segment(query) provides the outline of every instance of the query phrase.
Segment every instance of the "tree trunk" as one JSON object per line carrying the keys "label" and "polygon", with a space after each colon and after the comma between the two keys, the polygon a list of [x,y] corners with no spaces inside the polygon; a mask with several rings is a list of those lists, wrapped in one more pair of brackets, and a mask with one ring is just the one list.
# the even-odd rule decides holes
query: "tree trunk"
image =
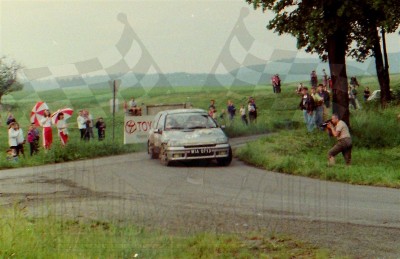
{"label": "tree trunk", "polygon": [[339,30],[327,38],[329,66],[333,85],[332,92],[332,112],[338,114],[339,118],[342,120],[350,127],[350,121],[348,88],[348,84],[346,68],[346,52],[347,48],[346,41],[346,34]]}
{"label": "tree trunk", "polygon": [[384,68],[383,57],[381,49],[379,33],[377,28],[375,26],[375,31],[373,40],[374,42],[373,50],[375,59],[376,69],[381,92],[381,104],[382,108],[388,107],[387,106],[389,100],[390,102],[390,88],[388,82],[387,83],[388,74]]}
{"label": "tree trunk", "polygon": [[384,28],[383,27],[381,31],[383,50],[384,63],[384,67],[385,75],[384,73],[385,79],[384,77],[385,83],[388,87],[388,93],[386,97],[389,102],[392,98],[390,91],[390,83],[389,68],[389,64],[387,52],[386,41],[385,35],[386,33]]}

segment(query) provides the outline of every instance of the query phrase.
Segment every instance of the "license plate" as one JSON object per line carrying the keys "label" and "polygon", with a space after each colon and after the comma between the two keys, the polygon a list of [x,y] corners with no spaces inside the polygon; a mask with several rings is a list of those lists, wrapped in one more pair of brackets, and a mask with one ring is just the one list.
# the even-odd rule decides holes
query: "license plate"
{"label": "license plate", "polygon": [[190,154],[193,155],[197,155],[201,156],[202,155],[208,155],[213,154],[213,150],[208,148],[203,148],[199,149],[194,149],[190,150]]}

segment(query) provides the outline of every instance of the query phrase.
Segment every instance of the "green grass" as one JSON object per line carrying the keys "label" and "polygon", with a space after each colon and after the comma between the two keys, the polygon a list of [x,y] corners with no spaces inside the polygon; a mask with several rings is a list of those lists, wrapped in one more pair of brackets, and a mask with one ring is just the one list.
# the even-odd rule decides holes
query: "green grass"
{"label": "green grass", "polygon": [[0,257],[5,258],[147,258],[292,258],[296,257],[331,258],[335,255],[328,250],[318,248],[308,243],[294,239],[288,236],[260,233],[229,234],[203,233],[181,235],[142,228],[129,224],[116,224],[108,222],[94,221],[61,220],[53,216],[48,216],[44,218],[30,218],[26,216],[24,210],[17,205],[13,209],[0,209]]}

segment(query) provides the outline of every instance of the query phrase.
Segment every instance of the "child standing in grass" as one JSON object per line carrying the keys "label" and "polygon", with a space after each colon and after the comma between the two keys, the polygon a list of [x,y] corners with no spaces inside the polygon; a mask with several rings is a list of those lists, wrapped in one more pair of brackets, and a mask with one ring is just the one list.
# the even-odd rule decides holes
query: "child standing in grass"
{"label": "child standing in grass", "polygon": [[39,133],[37,129],[36,128],[34,123],[32,123],[29,127],[27,134],[27,139],[30,146],[30,154],[32,157],[34,153],[36,154],[38,153],[38,149]]}
{"label": "child standing in grass", "polygon": [[96,129],[97,127],[98,133],[98,140],[101,141],[105,138],[105,131],[106,125],[102,117],[98,118],[98,119],[95,125]]}

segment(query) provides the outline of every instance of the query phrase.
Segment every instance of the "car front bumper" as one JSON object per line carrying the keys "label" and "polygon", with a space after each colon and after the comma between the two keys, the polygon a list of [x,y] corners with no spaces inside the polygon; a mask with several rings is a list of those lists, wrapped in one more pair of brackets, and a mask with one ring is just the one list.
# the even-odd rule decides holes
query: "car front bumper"
{"label": "car front bumper", "polygon": [[218,144],[213,146],[206,146],[184,147],[167,147],[165,151],[169,161],[185,160],[211,159],[222,158],[227,158],[230,154],[230,144]]}

